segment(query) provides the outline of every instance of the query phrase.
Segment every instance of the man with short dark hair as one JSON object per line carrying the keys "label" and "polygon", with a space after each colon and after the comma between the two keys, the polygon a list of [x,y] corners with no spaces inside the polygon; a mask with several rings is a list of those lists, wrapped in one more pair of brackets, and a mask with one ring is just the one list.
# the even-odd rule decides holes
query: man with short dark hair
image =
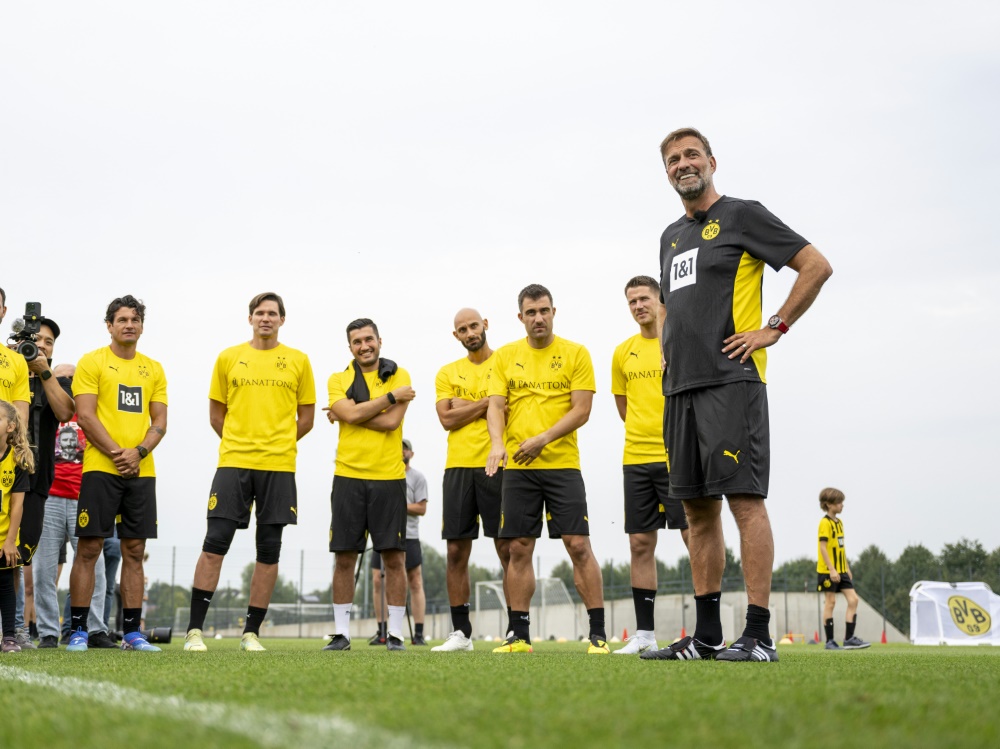
{"label": "man with short dark hair", "polygon": [[353,359],[344,372],[334,373],[329,379],[329,420],[340,424],[331,502],[330,551],[336,555],[333,579],[333,603],[336,632],[323,650],[339,651],[350,650],[350,620],[355,584],[354,571],[358,555],[363,552],[370,536],[374,550],[381,553],[385,571],[385,585],[388,608],[387,650],[404,651],[402,631],[407,581],[404,567],[407,493],[404,465],[402,459],[402,425],[407,406],[415,396],[408,373],[394,362],[380,357],[382,343],[375,322],[366,318],[360,318],[347,325],[347,338]]}
{"label": "man with short dark hair", "polygon": [[[778,342],[810,306],[833,269],[819,251],[757,202],[718,195],[713,184],[716,162],[707,139],[692,127],[671,132],[660,145],[669,183],[679,193],[686,213],[663,232],[660,251],[661,293],[667,312],[663,333],[665,415],[664,432],[669,459],[671,497],[683,500],[690,528],[689,544],[696,605],[695,633],[662,650],[642,653],[644,659],[687,660],[713,657],[725,661],[777,662],[778,654],[769,633],[769,599],[773,558],[773,539],[764,500],[767,494],[770,464],[768,410],[765,384],[766,348]],[[742,565],[749,604],[743,634],[726,649],[720,617],[721,584],[725,560],[720,501],[725,496],[740,532]],[[798,273],[785,304],[762,326],[762,280],[765,263],[778,270],[787,265]]]}
{"label": "man with short dark hair", "polygon": [[527,338],[502,346],[496,353],[490,380],[487,421],[491,444],[485,473],[493,477],[506,462],[503,481],[500,530],[500,538],[510,539],[509,587],[511,632],[494,653],[531,653],[529,607],[536,585],[532,554],[546,517],[550,538],[561,538],[573,564],[575,585],[586,607],[590,622],[588,654],[609,654],[605,630],[602,575],[590,543],[586,492],[580,469],[576,430],[588,421],[596,385],[590,354],[582,345],[554,336],[553,321],[556,312],[549,289],[534,283],[520,292],[518,318],[526,328]]}
{"label": "man with short dark hair", "polygon": [[156,538],[157,528],[154,463],[151,454],[166,433],[167,405],[166,379],[161,364],[135,350],[144,328],[145,305],[130,294],[111,301],[105,319],[112,343],[81,357],[73,383],[79,424],[86,435],[82,482],[79,496],[76,535],[79,540],[70,579],[72,633],[67,651],[88,650],[88,618],[95,581],[94,567],[106,540],[117,529],[122,551],[123,650],[155,652],[161,649],[149,643],[140,630],[144,582],[143,561],[146,539]]}
{"label": "man with short dark hair", "polygon": [[297,493],[295,479],[297,444],[313,427],[316,394],[312,367],[306,354],[280,343],[277,336],[286,316],[282,298],[273,292],[264,292],[250,300],[248,321],[252,329],[252,340],[223,350],[216,362],[209,390],[209,423],[220,438],[219,461],[208,499],[207,532],[196,567],[191,595],[191,612],[183,650],[198,652],[206,651],[202,629],[220,575],[222,564],[237,530],[248,528],[252,507],[256,513],[256,563],[251,580],[247,614],[240,646],[243,651],[265,651],[258,638],[277,578],[283,528],[297,523]]}
{"label": "man with short dark hair", "polygon": [[636,629],[623,648],[613,651],[617,654],[635,654],[657,649],[654,611],[657,586],[657,572],[655,556],[658,529],[679,529],[686,545],[687,523],[681,501],[668,498],[669,476],[663,439],[662,422],[663,407],[660,332],[663,320],[659,298],[660,288],[656,279],[641,275],[630,279],[624,290],[629,309],[641,331],[615,348],[611,367],[612,389],[618,411],[625,426],[625,444],[623,460],[625,532],[629,535],[632,591],[636,620]]}
{"label": "man with short dark hair", "polygon": [[436,410],[440,423],[448,432],[448,450],[443,482],[442,538],[447,541],[447,562],[446,575],[453,630],[442,644],[431,649],[442,652],[472,651],[473,647],[470,613],[470,583],[468,567],[473,542],[479,535],[480,519],[484,536],[492,539],[503,570],[503,585],[507,601],[507,571],[509,560],[509,541],[499,538],[502,468],[493,476],[487,476],[483,468],[489,453],[490,444],[486,418],[489,401],[488,387],[493,365],[493,352],[487,341],[488,322],[475,309],[463,308],[455,315],[453,335],[466,350],[466,356],[441,368],[436,377]]}

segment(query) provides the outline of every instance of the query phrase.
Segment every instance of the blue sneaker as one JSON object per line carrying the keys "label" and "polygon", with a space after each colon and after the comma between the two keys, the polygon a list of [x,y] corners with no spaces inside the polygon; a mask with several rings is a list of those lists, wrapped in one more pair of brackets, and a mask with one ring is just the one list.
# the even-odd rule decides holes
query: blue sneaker
{"label": "blue sneaker", "polygon": [[88,649],[89,633],[81,628],[77,628],[70,636],[66,650],[72,652],[86,652]]}
{"label": "blue sneaker", "polygon": [[160,652],[161,648],[150,644],[146,638],[142,633],[137,631],[124,635],[122,646],[122,651],[127,651],[132,650],[137,651]]}

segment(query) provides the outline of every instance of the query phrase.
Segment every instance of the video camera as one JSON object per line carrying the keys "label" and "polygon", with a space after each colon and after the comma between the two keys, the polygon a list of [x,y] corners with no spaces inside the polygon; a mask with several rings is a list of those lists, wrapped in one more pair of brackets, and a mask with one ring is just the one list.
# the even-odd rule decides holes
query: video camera
{"label": "video camera", "polygon": [[15,351],[21,354],[25,360],[29,362],[37,358],[39,351],[34,337],[40,332],[41,320],[41,304],[37,302],[27,302],[23,318],[16,318],[12,324],[12,333],[9,338],[10,341],[16,341]]}

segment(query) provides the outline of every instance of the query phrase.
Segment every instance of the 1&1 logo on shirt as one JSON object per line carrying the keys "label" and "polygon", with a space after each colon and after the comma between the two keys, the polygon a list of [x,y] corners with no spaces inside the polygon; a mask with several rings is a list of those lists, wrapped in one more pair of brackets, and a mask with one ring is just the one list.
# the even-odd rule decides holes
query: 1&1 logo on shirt
{"label": "1&1 logo on shirt", "polygon": [[696,283],[697,257],[699,248],[694,248],[679,254],[672,260],[671,270],[669,279],[671,292],[676,290]]}
{"label": "1&1 logo on shirt", "polygon": [[118,411],[141,414],[142,412],[143,399],[142,386],[131,387],[123,384],[119,384],[119,390]]}

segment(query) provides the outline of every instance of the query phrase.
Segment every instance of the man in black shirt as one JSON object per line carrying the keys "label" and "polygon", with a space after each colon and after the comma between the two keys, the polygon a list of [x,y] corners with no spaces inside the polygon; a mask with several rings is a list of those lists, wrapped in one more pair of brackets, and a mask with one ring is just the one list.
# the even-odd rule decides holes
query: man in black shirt
{"label": "man in black shirt", "polygon": [[[769,633],[769,601],[774,542],[765,504],[769,477],[769,428],[765,386],[766,348],[775,344],[806,311],[833,270],[817,249],[758,203],[718,195],[712,179],[717,165],[707,139],[691,127],[670,133],[660,146],[669,181],[681,197],[686,213],[665,230],[661,239],[661,296],[667,311],[662,340],[664,364],[664,434],[670,473],[669,497],[683,499],[689,525],[689,546],[696,597],[697,624],[694,635],[661,650],[642,653],[642,659],[689,660],[704,658],[738,661],[776,661],[778,657]],[[749,604],[744,634],[726,649],[720,619],[721,584],[725,561],[720,502],[725,496],[741,533],[741,558]],[[788,298],[766,324],[762,326],[762,278],[765,263],[777,270],[787,265],[798,273]]]}

